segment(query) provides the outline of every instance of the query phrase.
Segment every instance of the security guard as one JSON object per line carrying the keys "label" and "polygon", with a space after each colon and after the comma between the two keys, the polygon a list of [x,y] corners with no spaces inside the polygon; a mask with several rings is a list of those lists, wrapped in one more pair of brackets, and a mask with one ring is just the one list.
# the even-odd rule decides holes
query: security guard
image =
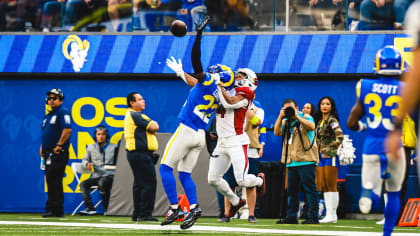
{"label": "security guard", "polygon": [[124,120],[124,135],[126,143],[127,158],[134,176],[133,191],[133,204],[134,208],[132,216],[132,221],[159,221],[152,216],[155,201],[156,187],[156,175],[153,157],[153,151],[156,151],[158,147],[157,137],[155,136],[160,127],[157,122],[152,120],[142,112],[145,108],[145,102],[142,96],[139,93],[133,92],[127,95],[127,103],[128,107]]}
{"label": "security guard", "polygon": [[41,157],[45,160],[46,166],[45,172],[48,191],[48,199],[46,203],[45,214],[44,212],[43,217],[64,217],[63,207],[64,199],[62,180],[69,157],[69,140],[71,133],[71,116],[69,111],[62,106],[64,95],[60,89],[54,88],[46,93],[47,97],[46,99],[51,111],[45,115],[42,125],[42,142],[40,150]]}

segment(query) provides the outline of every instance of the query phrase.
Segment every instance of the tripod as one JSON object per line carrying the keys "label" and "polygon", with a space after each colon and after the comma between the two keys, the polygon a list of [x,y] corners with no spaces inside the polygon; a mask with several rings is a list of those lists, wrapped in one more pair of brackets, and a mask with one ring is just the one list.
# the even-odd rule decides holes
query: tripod
{"label": "tripod", "polygon": [[288,142],[291,136],[291,125],[289,119],[286,119],[286,122],[283,135],[283,142],[286,142],[285,149],[285,161],[284,168],[282,172],[282,177],[280,182],[281,186],[280,199],[280,214],[279,216],[280,220],[275,223],[280,223],[281,219],[281,216],[284,209],[283,210],[283,206],[285,191],[285,185],[286,167],[288,159],[288,150],[289,146]]}

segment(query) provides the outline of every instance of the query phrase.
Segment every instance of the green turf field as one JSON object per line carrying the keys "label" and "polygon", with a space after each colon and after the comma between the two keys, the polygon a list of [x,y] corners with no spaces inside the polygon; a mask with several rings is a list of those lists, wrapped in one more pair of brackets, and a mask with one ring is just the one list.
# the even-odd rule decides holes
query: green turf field
{"label": "green turf field", "polygon": [[[42,218],[40,214],[22,214],[0,213],[0,235],[147,235],[163,235],[167,234],[182,235],[207,235],[211,234],[224,235],[242,235],[246,234],[269,235],[282,235],[286,234],[297,235],[353,235],[357,236],[368,235],[379,235],[382,230],[382,226],[376,225],[374,220],[341,220],[336,224],[304,225],[281,225],[275,224],[276,219],[258,219],[258,224],[250,224],[245,220],[234,219],[228,223],[219,223],[216,218],[203,217],[199,219],[193,227],[187,230],[179,230],[179,222],[175,222],[169,226],[161,227],[158,222],[154,223],[138,223],[132,222],[130,217],[94,216],[73,216],[67,215],[63,218]],[[416,227],[396,227],[394,231],[394,235],[420,235],[420,228]]]}

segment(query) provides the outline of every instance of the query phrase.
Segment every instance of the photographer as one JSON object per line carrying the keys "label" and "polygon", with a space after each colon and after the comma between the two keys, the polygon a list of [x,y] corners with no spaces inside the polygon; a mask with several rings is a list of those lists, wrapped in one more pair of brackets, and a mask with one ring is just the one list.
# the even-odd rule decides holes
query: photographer
{"label": "photographer", "polygon": [[318,196],[315,183],[315,167],[319,160],[317,147],[314,141],[315,136],[314,131],[315,127],[315,123],[313,119],[310,115],[299,112],[297,104],[293,99],[287,99],[283,102],[283,106],[277,119],[274,128],[274,134],[277,136],[283,136],[283,146],[282,163],[285,163],[288,170],[287,184],[288,188],[288,201],[287,214],[286,218],[277,222],[281,224],[298,224],[297,215],[299,207],[299,195],[300,185],[302,185],[308,204],[308,219],[302,222],[302,224],[319,224],[318,217]]}

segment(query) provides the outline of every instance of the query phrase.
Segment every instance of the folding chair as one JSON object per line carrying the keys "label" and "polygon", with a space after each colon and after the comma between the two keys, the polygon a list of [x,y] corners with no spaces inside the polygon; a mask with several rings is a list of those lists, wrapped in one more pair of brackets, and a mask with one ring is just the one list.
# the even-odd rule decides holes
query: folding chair
{"label": "folding chair", "polygon": [[[82,163],[73,162],[71,165],[74,175],[77,181],[78,187],[79,185],[78,189],[80,189],[80,179],[78,175],[79,174],[84,174],[91,173],[91,171],[87,169],[82,166]],[[73,217],[84,203],[83,199],[82,201],[75,209],[72,214]],[[100,186],[91,186],[91,190],[90,194],[94,193],[94,192],[98,191],[99,187]],[[94,207],[97,208],[102,201],[102,199],[96,203]]]}

